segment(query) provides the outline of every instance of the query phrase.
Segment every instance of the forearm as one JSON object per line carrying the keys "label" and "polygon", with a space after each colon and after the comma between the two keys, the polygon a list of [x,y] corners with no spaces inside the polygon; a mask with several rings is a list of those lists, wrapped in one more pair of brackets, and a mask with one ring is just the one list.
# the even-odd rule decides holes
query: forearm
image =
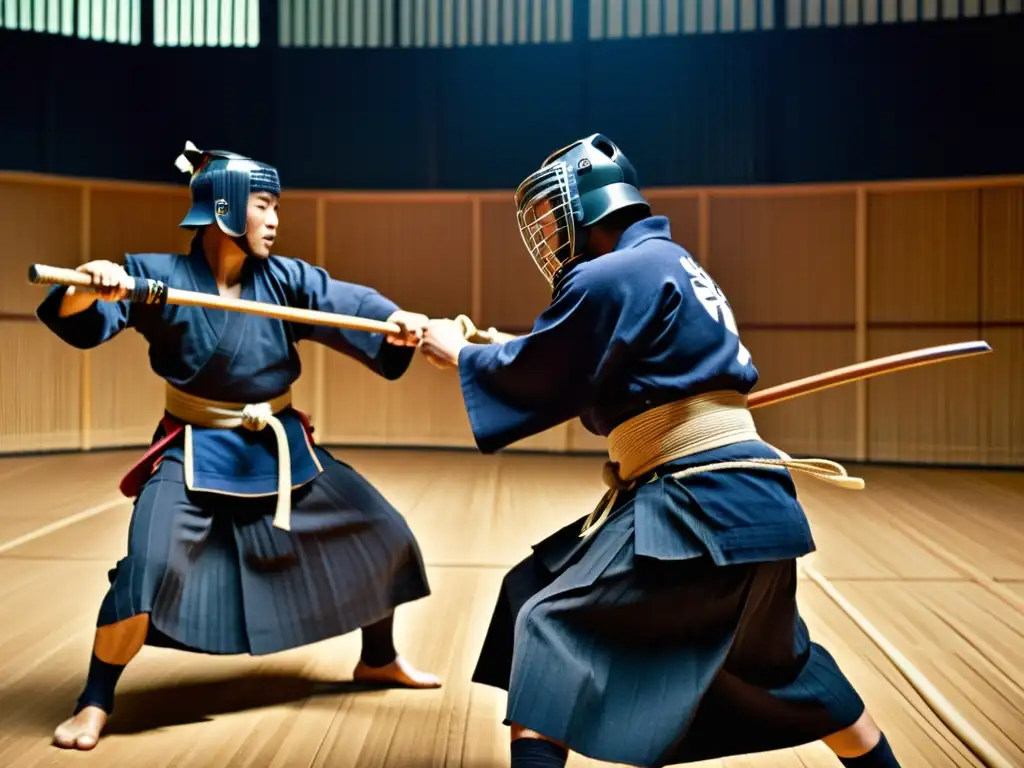
{"label": "forearm", "polygon": [[58,318],[64,318],[79,314],[90,308],[96,302],[98,297],[94,291],[76,291],[75,286],[71,286],[66,289],[63,298],[57,312]]}

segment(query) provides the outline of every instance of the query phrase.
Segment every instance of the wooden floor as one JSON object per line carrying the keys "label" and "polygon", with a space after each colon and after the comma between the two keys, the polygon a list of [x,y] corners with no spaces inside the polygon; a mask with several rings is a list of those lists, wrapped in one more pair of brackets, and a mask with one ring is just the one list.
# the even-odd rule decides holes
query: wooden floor
{"label": "wooden floor", "polygon": [[[468,683],[502,573],[545,533],[590,510],[601,493],[600,458],[517,455],[484,457],[469,453],[339,450],[404,512],[419,537],[430,568],[434,595],[398,612],[398,648],[416,664],[442,675],[446,685],[439,691],[354,692],[345,686],[359,650],[358,633],[269,658],[211,658],[146,648],[125,672],[108,737],[91,753],[69,754],[48,746],[53,727],[68,714],[84,679],[97,607],[106,587],[106,572],[124,552],[130,505],[116,493],[117,480],[136,452],[1,459],[0,473],[0,766],[187,766],[193,768],[324,766],[334,767],[507,766],[507,730],[500,724],[505,695]],[[856,472],[868,482],[864,493],[835,490],[813,480],[799,482],[820,548],[809,561],[905,654],[1012,763],[1024,766],[1024,502],[1024,473],[871,468]],[[982,765],[945,727],[887,659],[814,581],[802,579],[800,598],[813,637],[830,649],[861,692],[905,766],[925,768]],[[824,746],[811,745],[794,750],[702,763],[708,766],[839,766]],[[600,765],[574,756],[569,766]]]}

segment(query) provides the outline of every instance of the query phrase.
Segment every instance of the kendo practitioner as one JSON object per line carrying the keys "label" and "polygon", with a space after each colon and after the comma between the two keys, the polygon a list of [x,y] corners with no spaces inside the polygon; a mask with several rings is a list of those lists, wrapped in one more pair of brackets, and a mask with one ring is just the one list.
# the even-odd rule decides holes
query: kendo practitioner
{"label": "kendo practitioner", "polygon": [[[77,268],[91,277],[98,292],[55,286],[38,309],[37,316],[64,341],[80,349],[93,348],[131,327],[147,339],[152,370],[166,381],[165,411],[150,448],[122,481],[121,491],[135,500],[126,555],[109,574],[110,587],[101,605],[88,677],[73,716],[55,729],[54,742],[63,748],[92,749],[113,709],[115,686],[126,665],[145,644],[211,654],[271,654],[362,629],[362,653],[353,675],[357,681],[425,688],[439,687],[438,677],[419,671],[396,654],[391,634],[395,607],[430,595],[421,549],[403,517],[367,480],[314,442],[308,418],[291,405],[291,387],[301,373],[297,342],[316,341],[356,360],[389,381],[406,372],[428,317],[405,311],[371,288],[342,282],[302,260],[270,254],[278,233],[280,182],[276,168],[227,151],[199,151],[190,142],[176,164],[191,175],[191,207],[180,226],[195,231],[188,255],[157,253],[126,256],[123,265],[97,260]],[[395,322],[402,332],[391,335],[300,324],[242,313],[160,303],[146,278],[182,289]]]}
{"label": "kendo practitioner", "polygon": [[490,453],[577,416],[591,432],[608,438],[609,459],[603,475],[610,490],[594,512],[545,539],[506,576],[472,680],[507,691],[512,767],[565,766],[568,749],[607,762],[659,766],[788,748],[822,739],[846,766],[897,766],[891,748],[829,652],[811,641],[796,604],[797,559],[815,548],[789,469],[802,470],[842,486],[860,487],[840,466],[821,460],[792,460],[760,439],[745,400],[759,377],[724,294],[687,251],[672,241],[668,219],[653,215],[629,160],[609,138],[596,133],[552,154],[514,193],[523,243],[553,290],[552,301],[527,334],[502,343],[470,344],[453,320],[431,320],[420,348],[436,363],[457,367],[471,427],[480,452]]}

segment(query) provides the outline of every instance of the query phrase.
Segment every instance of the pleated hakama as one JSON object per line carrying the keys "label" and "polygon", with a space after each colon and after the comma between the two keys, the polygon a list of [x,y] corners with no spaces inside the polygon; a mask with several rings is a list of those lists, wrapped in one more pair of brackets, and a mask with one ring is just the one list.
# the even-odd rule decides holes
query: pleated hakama
{"label": "pleated hakama", "polygon": [[324,471],[311,482],[292,492],[292,532],[272,528],[275,497],[246,498],[187,490],[181,461],[173,455],[165,456],[136,501],[129,531],[127,554],[110,573],[110,588],[100,608],[98,625],[107,625],[141,613],[150,613],[150,631],[147,644],[213,654],[269,654],[339,636],[387,617],[398,606],[431,594],[419,545],[401,514],[356,471],[317,446],[316,454]]}
{"label": "pleated hakama", "polygon": [[[532,554],[506,574],[472,680],[508,691],[506,724],[516,723],[567,745],[571,750],[598,760],[641,766],[661,766],[785,748],[812,742],[853,724],[864,711],[864,704],[827,650],[811,642],[796,603],[797,570],[794,558],[720,565],[681,538],[663,544],[664,557],[638,553],[636,496],[627,493],[604,525],[586,541],[580,540],[581,518],[536,545]],[[671,536],[664,511],[660,530]],[[692,537],[692,533],[678,528],[678,537]]]}

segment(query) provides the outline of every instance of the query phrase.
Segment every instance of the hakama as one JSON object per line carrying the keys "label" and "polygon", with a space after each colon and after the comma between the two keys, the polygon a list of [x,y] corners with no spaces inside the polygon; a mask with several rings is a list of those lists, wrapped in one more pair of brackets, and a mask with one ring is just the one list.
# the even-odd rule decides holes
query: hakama
{"label": "hakama", "polygon": [[182,462],[174,456],[163,460],[137,500],[130,525],[127,554],[110,573],[111,586],[101,606],[98,623],[102,627],[144,612],[151,614],[148,644],[216,654],[268,654],[339,636],[386,618],[399,605],[430,595],[422,557],[414,536],[399,512],[356,471],[317,446],[315,452],[324,472],[292,493],[292,530],[288,533],[273,527],[274,497],[249,499],[187,490]]}
{"label": "hakama", "polygon": [[[760,560],[756,551],[773,543],[753,536],[724,556],[700,540],[701,529],[715,526],[713,504],[769,505],[789,497],[791,481],[784,473],[765,471],[769,494],[759,493],[726,472],[688,478],[685,484],[668,477],[622,495],[607,521],[590,538],[580,540],[581,518],[535,545],[533,553],[506,574],[472,681],[509,691],[505,724],[516,723],[568,745],[575,752],[604,761],[643,766],[660,766],[791,747],[815,741],[855,723],[865,706],[828,651],[811,641],[796,604],[796,559]],[[671,464],[665,471],[752,454],[757,446],[740,444]]]}

